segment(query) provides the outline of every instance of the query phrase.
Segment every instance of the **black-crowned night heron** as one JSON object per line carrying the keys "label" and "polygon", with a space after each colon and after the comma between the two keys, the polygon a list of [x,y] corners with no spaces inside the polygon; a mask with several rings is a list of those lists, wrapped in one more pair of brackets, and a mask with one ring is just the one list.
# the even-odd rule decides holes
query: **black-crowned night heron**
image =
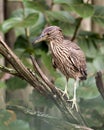
{"label": "black-crowned night heron", "polygon": [[79,46],[75,43],[69,40],[65,40],[61,30],[60,27],[54,26],[49,26],[44,29],[39,37],[35,39],[34,43],[37,43],[43,41],[48,41],[49,43],[50,50],[52,55],[53,62],[56,67],[57,68],[65,75],[67,82],[63,95],[63,96],[65,95],[69,98],[67,91],[68,83],[69,78],[71,78],[75,79],[74,90],[74,95],[72,100],[68,100],[71,101],[72,101],[72,108],[75,107],[78,112],[78,109],[76,101],[76,90],[79,80],[85,80],[87,76],[86,67],[86,61],[85,56],[83,52]]}

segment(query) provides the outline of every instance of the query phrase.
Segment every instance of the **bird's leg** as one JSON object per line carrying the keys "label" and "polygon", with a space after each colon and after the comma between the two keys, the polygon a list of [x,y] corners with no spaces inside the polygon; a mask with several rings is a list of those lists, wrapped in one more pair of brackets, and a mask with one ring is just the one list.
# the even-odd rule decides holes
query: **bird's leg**
{"label": "bird's leg", "polygon": [[68,79],[66,79],[66,83],[64,91],[62,96],[65,96],[66,95],[69,100],[68,89]]}
{"label": "bird's leg", "polygon": [[73,109],[75,106],[76,111],[78,112],[77,100],[76,95],[77,86],[79,82],[79,78],[77,78],[74,84],[74,94],[73,99],[72,99],[68,101],[72,101],[72,105],[71,109]]}

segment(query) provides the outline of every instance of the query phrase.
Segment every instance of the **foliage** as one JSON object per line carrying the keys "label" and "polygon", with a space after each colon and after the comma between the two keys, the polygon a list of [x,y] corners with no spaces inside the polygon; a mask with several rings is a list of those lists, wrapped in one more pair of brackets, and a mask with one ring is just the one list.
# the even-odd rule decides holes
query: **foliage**
{"label": "foliage", "polygon": [[1,110],[0,113],[0,130],[10,130],[8,129],[13,130],[19,130],[17,129],[24,130],[30,130],[29,125],[27,122],[20,120],[16,119],[16,116],[14,112],[10,110],[5,111],[7,110]]}
{"label": "foliage", "polygon": [[5,82],[1,81],[0,82],[0,88],[6,88],[6,86]]}
{"label": "foliage", "polygon": [[[21,88],[25,88],[27,85],[27,84],[24,80],[20,80],[22,79],[15,77],[14,77],[10,78],[10,79],[6,81],[6,84],[8,88],[9,89],[13,90]],[[16,84],[17,83],[19,84]]]}
{"label": "foliage", "polygon": [[[91,18],[93,22],[97,24],[102,27],[104,26],[104,6],[92,5],[93,4],[84,3],[83,0],[53,0],[53,4],[59,4],[62,10],[56,11],[51,10],[52,7],[49,7],[44,0],[37,0],[33,1],[25,0],[20,2],[23,4],[23,9],[19,9],[13,12],[10,18],[4,21],[0,26],[0,30],[4,33],[6,33],[14,28],[16,36],[16,40],[14,48],[15,53],[17,54],[28,67],[32,68],[32,64],[29,60],[29,56],[28,53],[32,53],[36,56],[37,60],[41,61],[42,68],[45,68],[45,72],[54,79],[56,85],[63,90],[66,82],[65,78],[59,73],[54,70],[51,63],[51,57],[48,52],[48,48],[47,44],[43,42],[39,45],[36,45],[33,50],[32,44],[34,38],[38,36],[46,25],[56,25],[61,27],[65,36],[73,36],[75,30],[78,24],[78,17],[83,19],[87,18]],[[88,79],[80,84],[78,89],[79,103],[84,119],[86,120],[89,126],[97,130],[97,129],[101,130],[104,129],[104,114],[103,110],[104,106],[104,102],[101,98],[95,84],[95,80],[94,75],[97,71],[104,70],[104,36],[99,34],[92,31],[88,31],[80,29],[76,37],[79,45],[85,53],[86,55],[88,70]],[[56,114],[62,118],[61,113],[55,113],[56,109],[52,103],[46,103],[46,100],[37,94],[33,92],[34,93],[30,96],[30,100],[34,107],[39,107],[48,109],[48,113],[46,110],[46,114],[51,114],[51,108],[53,108],[52,115],[56,116]],[[18,89],[26,87],[26,83],[14,77],[7,81],[6,85],[2,82],[0,82],[0,86],[6,86],[11,89]],[[26,122],[26,114],[24,114],[24,118],[21,120],[17,119],[13,122],[8,125],[11,129],[20,129],[24,130],[24,129],[28,130],[30,128]],[[32,117],[33,122],[37,120],[40,121],[42,126],[46,130],[46,126],[56,129],[69,129],[67,128],[74,129],[71,125],[68,127],[67,123],[63,122],[65,126],[60,128],[61,122],[59,126],[55,127],[51,124],[50,126],[49,118],[47,121],[45,116],[44,120],[37,118]],[[72,96],[73,89],[73,85],[74,81],[70,78],[69,85],[70,96]],[[5,118],[5,120],[8,120],[8,111],[6,115],[5,112],[0,113],[1,116],[2,114]],[[0,129],[8,129],[3,125],[5,121],[0,123]],[[28,118],[32,130],[37,124],[34,125],[30,123],[31,117]],[[20,113],[19,115],[17,110],[16,113],[18,118],[22,118]],[[54,118],[50,121],[55,123]],[[76,15],[72,15],[74,12]],[[20,84],[15,84],[17,82]],[[35,100],[33,100],[35,96]]]}

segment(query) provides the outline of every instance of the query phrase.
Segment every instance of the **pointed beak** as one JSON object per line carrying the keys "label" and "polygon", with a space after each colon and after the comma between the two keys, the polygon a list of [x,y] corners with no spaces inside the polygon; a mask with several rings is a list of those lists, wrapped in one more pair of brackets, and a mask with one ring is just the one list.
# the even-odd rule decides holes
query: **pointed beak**
{"label": "pointed beak", "polygon": [[38,43],[42,41],[45,41],[46,39],[46,35],[41,34],[39,37],[35,38],[35,39],[32,44]]}

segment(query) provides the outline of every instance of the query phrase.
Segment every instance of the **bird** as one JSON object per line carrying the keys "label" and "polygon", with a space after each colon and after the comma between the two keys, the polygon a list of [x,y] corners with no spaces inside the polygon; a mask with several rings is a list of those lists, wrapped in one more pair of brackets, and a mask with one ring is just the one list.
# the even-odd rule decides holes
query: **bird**
{"label": "bird", "polygon": [[[65,88],[63,94],[63,96],[67,95],[68,101],[73,101],[72,102],[71,110],[72,109],[75,107],[76,110],[78,111],[77,101],[76,92],[77,87],[79,83],[79,81],[84,80],[86,80],[87,76],[86,58],[84,53],[78,45],[78,44],[70,40],[65,39],[61,28],[57,26],[49,26],[44,28],[40,36],[35,39],[33,43],[38,43],[42,41],[47,41],[49,44],[49,49],[51,53],[52,57],[52,60],[53,66],[59,70],[66,78],[66,83]],[[75,79],[74,86],[73,98],[70,100],[69,100],[68,89],[68,82],[70,78]]]}

